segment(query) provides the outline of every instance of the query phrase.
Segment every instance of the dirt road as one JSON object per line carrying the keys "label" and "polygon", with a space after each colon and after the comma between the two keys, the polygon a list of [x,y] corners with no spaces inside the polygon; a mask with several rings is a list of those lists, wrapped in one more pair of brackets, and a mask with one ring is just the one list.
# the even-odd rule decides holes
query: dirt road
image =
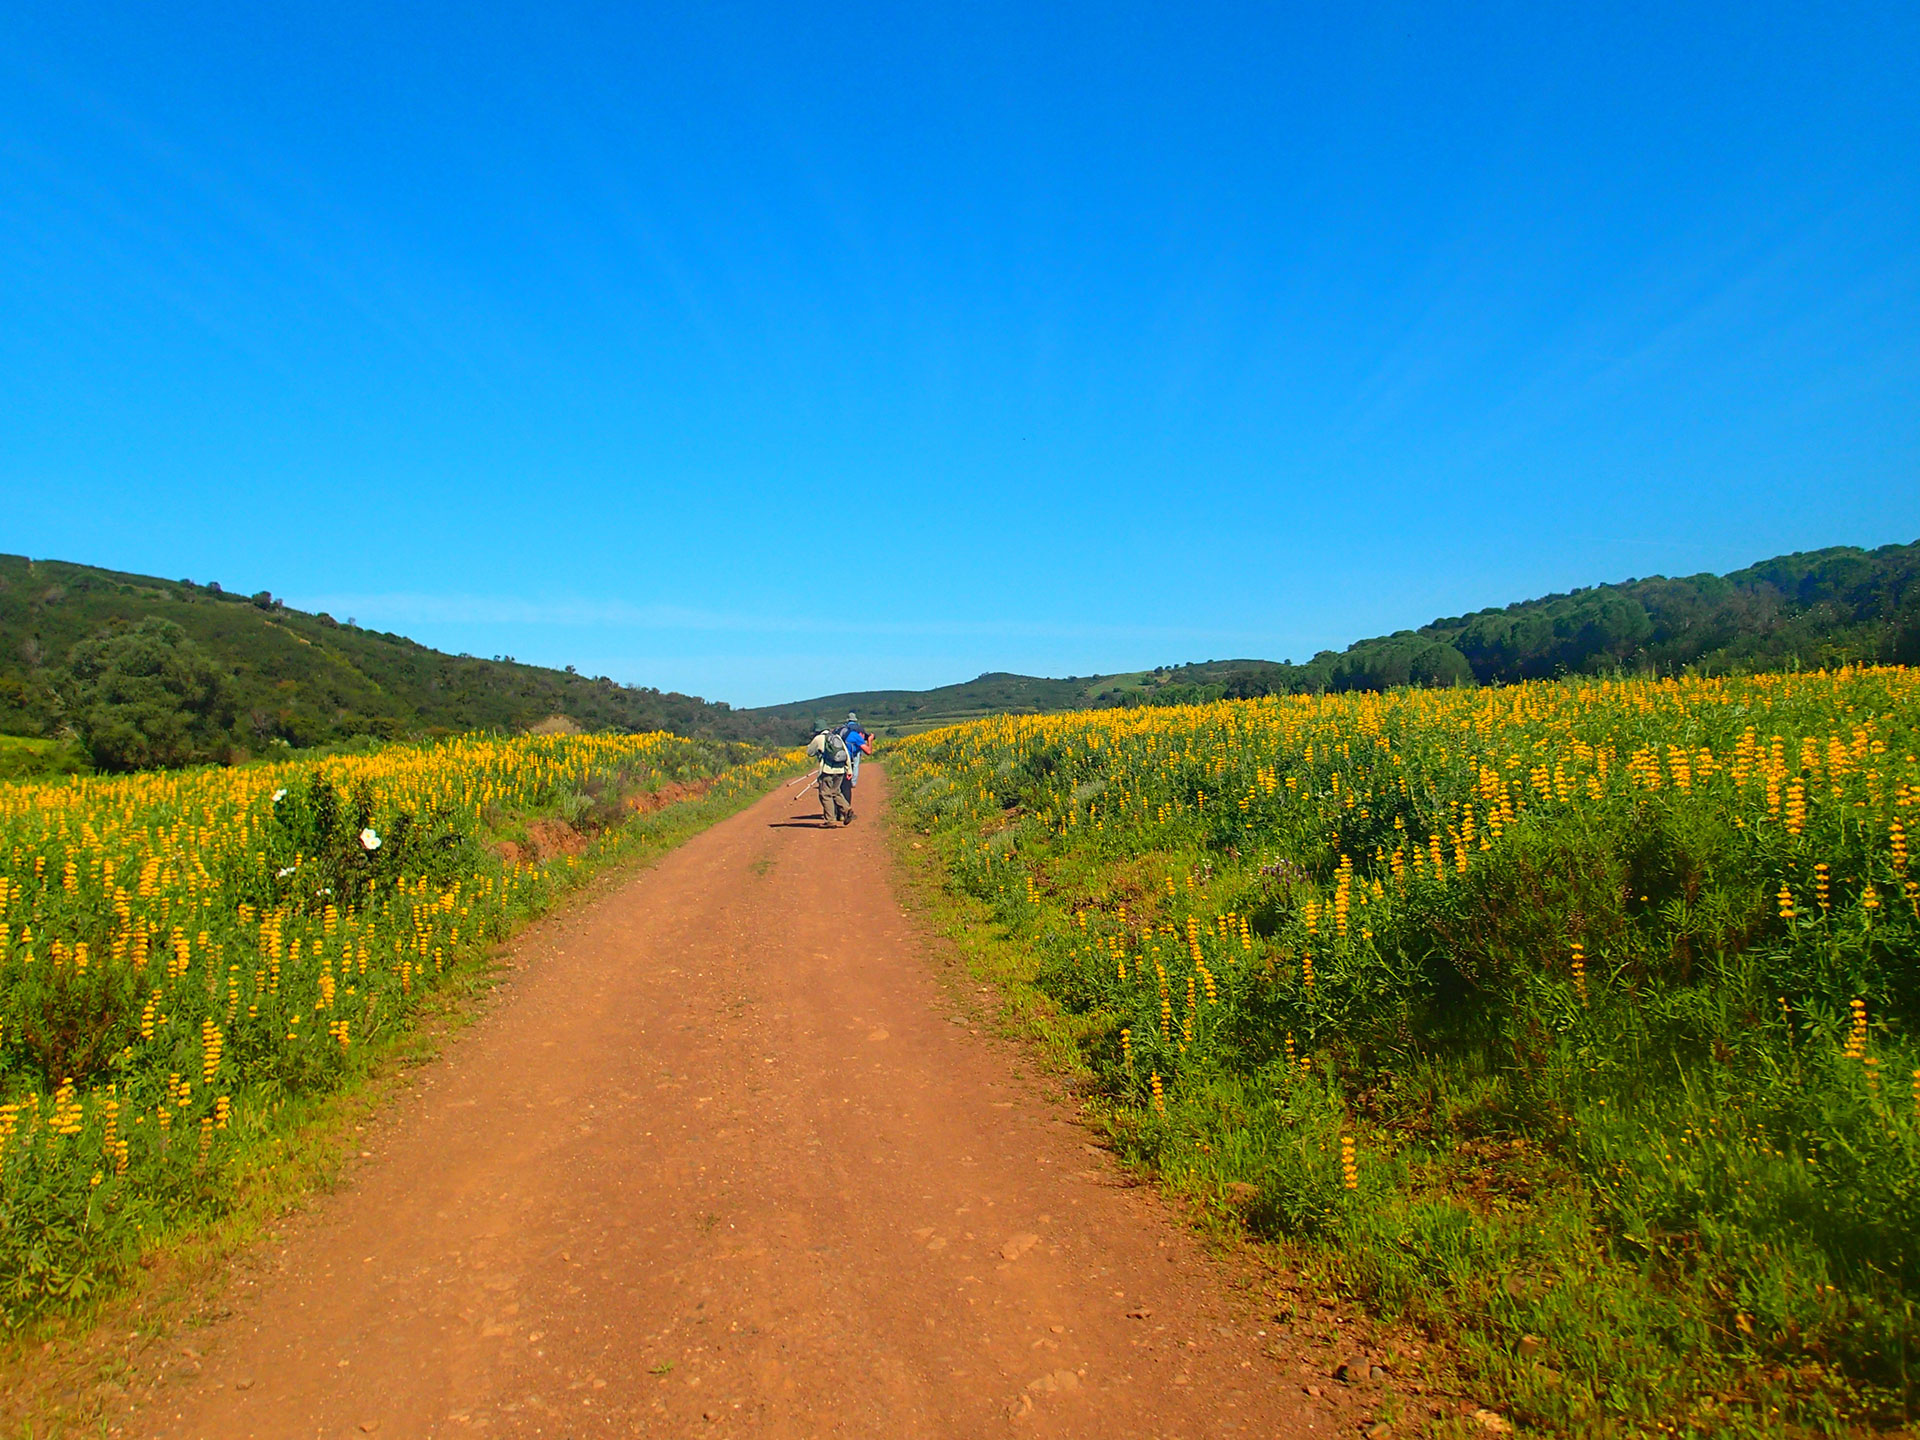
{"label": "dirt road", "polygon": [[232,1289],[232,1316],[192,1338],[200,1373],[172,1382],[125,1432],[194,1437],[491,1436],[1187,1436],[1334,1434],[1337,1417],[1309,1409],[1295,1366],[1266,1356],[1258,1319],[1145,1190],[1132,1189],[1022,1067],[1016,1050],[965,1021],[891,891],[886,847],[875,829],[886,777],[867,770],[856,825],[831,832],[779,794],[703,834],[597,902],[527,932],[512,985],[366,1137],[367,1156]]}

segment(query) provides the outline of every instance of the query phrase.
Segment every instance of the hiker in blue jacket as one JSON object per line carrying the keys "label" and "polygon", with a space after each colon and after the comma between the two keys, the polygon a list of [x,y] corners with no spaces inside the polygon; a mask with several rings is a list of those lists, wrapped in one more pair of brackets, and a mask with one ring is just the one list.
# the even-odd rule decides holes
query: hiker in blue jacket
{"label": "hiker in blue jacket", "polygon": [[857,784],[862,755],[873,753],[871,739],[860,727],[856,714],[850,711],[846,722],[839,730],[850,756],[850,768],[844,783],[848,820],[852,818],[852,797],[854,788]]}

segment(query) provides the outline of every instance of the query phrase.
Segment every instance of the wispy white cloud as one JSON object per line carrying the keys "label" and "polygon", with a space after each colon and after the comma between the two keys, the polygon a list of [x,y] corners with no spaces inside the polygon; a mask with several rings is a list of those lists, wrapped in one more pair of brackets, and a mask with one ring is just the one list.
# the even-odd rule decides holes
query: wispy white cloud
{"label": "wispy white cloud", "polygon": [[[817,617],[803,614],[753,615],[668,605],[641,605],[615,600],[531,600],[513,597],[393,592],[290,597],[291,603],[376,626],[417,625],[517,626],[628,630],[660,633],[813,634],[821,628]],[[982,621],[863,619],[857,629],[866,636],[981,638],[1239,642],[1263,639],[1254,632],[1178,626],[1141,626],[1005,620]]]}
{"label": "wispy white cloud", "polygon": [[635,605],[628,602],[583,600],[536,601],[513,597],[450,594],[392,593],[324,595],[293,600],[303,608],[324,610],[338,617],[352,616],[364,622],[390,624],[512,625],[634,629],[664,631],[777,631],[811,628],[795,617],[747,617],[669,605]]}

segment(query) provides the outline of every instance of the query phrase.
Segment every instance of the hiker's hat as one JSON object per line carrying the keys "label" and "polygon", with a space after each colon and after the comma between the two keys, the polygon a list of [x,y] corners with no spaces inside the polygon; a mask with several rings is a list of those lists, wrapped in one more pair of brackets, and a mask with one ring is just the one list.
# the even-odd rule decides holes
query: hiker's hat
{"label": "hiker's hat", "polygon": [[848,712],[847,720],[850,722],[857,721],[857,715],[853,712]]}

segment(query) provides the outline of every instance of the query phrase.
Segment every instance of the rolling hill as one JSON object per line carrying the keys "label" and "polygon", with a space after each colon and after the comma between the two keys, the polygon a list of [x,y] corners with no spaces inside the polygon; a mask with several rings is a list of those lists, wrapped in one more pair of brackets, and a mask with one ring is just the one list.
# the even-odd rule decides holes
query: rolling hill
{"label": "rolling hill", "polygon": [[1729,574],[1633,579],[1496,607],[1369,639],[1296,665],[1261,659],[1221,660],[1062,680],[997,672],[935,689],[850,692],[749,709],[514,661],[444,654],[406,638],[291,609],[265,592],[246,597],[199,585],[63,562],[0,555],[0,736],[21,737],[0,755],[0,776],[73,767],[77,757],[54,742],[73,727],[71,666],[76,650],[154,619],[174,624],[219,674],[224,705],[219,718],[235,755],[375,739],[551,725],[630,731],[664,729],[688,736],[791,744],[854,710],[883,736],[984,716],[1413,685],[1498,684],[1562,674],[1717,672],[1824,666],[1853,661],[1920,663],[1920,543],[1867,550],[1846,546],[1780,556]]}
{"label": "rolling hill", "polygon": [[1688,670],[1720,673],[1825,667],[1851,662],[1920,663],[1920,543],[1865,550],[1844,546],[1777,557],[1725,575],[1660,576],[1595,586],[1435,621],[1419,629],[1363,641],[1338,654],[1324,652],[1292,674],[1242,675],[1226,682],[1301,690],[1380,689],[1402,684],[1498,684],[1570,674],[1632,673],[1666,675]]}
{"label": "rolling hill", "polygon": [[523,731],[551,720],[587,729],[666,730],[689,736],[752,741],[789,740],[776,721],[689,696],[516,662],[444,654],[399,635],[350,626],[327,615],[294,611],[264,592],[250,597],[193,584],[69,563],[0,555],[0,735],[56,737],[67,724],[61,677],[76,646],[100,634],[155,618],[178,626],[225,677],[234,743],[240,750],[258,752],[282,745],[301,748],[367,737],[425,736],[486,728]]}

